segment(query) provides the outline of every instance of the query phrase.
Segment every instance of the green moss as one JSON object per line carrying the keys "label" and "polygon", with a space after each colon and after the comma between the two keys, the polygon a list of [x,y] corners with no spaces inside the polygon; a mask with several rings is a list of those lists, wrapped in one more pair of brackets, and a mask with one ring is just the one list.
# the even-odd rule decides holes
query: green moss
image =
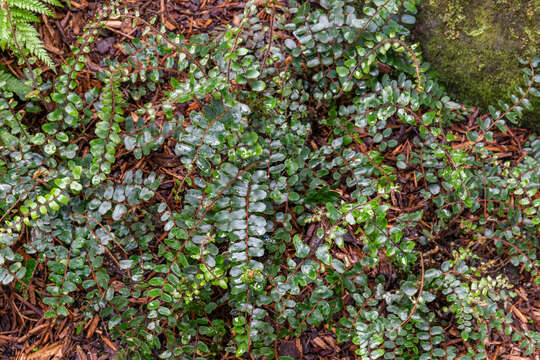
{"label": "green moss", "polygon": [[[540,1],[486,0],[481,1],[459,0],[423,0],[420,8],[418,30],[420,43],[422,47],[425,61],[429,61],[442,83],[446,84],[449,91],[459,100],[470,105],[479,106],[486,109],[488,105],[495,105],[501,99],[508,103],[512,103],[508,93],[517,86],[525,87],[521,66],[517,60],[518,56],[525,58],[532,58],[540,52],[540,29],[537,24],[540,23]],[[540,100],[531,97],[535,110],[526,114],[523,125],[540,129]]]}

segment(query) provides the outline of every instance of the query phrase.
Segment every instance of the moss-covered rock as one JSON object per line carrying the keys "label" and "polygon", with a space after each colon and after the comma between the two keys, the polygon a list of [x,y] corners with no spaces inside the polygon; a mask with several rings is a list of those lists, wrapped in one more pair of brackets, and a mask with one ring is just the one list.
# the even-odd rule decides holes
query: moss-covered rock
{"label": "moss-covered rock", "polygon": [[[486,109],[488,105],[494,105],[501,99],[508,103],[513,103],[507,93],[518,85],[526,88],[517,58],[531,59],[540,53],[540,0],[422,0],[419,11],[417,28],[415,32],[423,50],[424,60],[430,62],[439,79],[457,99],[465,103]],[[540,102],[538,98],[530,97],[535,109],[527,114],[522,125],[540,130]]]}

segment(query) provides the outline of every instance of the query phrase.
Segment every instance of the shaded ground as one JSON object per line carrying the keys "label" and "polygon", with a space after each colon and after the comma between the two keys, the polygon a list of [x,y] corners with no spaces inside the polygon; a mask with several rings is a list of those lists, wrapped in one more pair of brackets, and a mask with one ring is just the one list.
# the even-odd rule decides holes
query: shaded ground
{"label": "shaded ground", "polygon": [[[11,287],[1,287],[0,292],[0,359],[75,359],[84,360],[113,359],[120,345],[112,342],[105,325],[97,315],[90,322],[84,321],[83,309],[73,311],[69,317],[58,322],[42,318],[46,308],[38,299],[38,293],[47,286],[47,275],[45,267],[37,266],[27,290],[20,295]],[[217,0],[167,1],[146,1],[128,0],[129,6],[139,9],[141,17],[148,20],[155,16],[170,30],[184,33],[188,36],[200,32],[217,31],[226,24],[235,21],[235,15],[243,10],[244,3]],[[77,2],[72,1],[72,9],[57,11],[58,19],[50,19],[40,26],[44,42],[58,64],[70,56],[69,45],[74,43],[85,23],[89,22],[97,3],[81,0]],[[331,329],[322,327],[307,330],[300,338],[286,338],[275,343],[275,348],[280,356],[288,356],[294,359],[355,359],[355,344],[338,344]],[[518,297],[512,307],[512,315],[520,324],[521,330],[533,329],[540,330],[540,295],[535,287],[530,285],[530,279],[501,259],[501,271],[507,273],[517,288]],[[123,56],[119,46],[123,41],[139,35],[140,29],[130,27],[122,23],[112,23],[101,32],[92,52],[90,68],[98,71],[105,57],[119,58]],[[119,164],[128,163],[124,168],[147,167],[161,173],[165,178],[159,191],[161,197],[171,200],[171,185],[175,180],[175,168],[179,163],[170,147],[166,144],[159,151],[146,158],[144,163],[135,163],[134,158],[124,157]],[[413,169],[408,169],[400,174],[408,184],[406,192],[396,194],[393,200],[393,211],[396,217],[403,208],[423,207],[417,194],[420,187],[413,180]],[[516,129],[514,139],[505,134],[495,133],[496,143],[491,150],[498,152],[501,157],[511,160],[521,156],[517,142],[524,143],[528,136],[529,131]],[[486,345],[493,358],[517,360],[525,359],[509,338],[491,338]],[[397,122],[389,122],[389,126],[404,130],[396,132],[400,144],[395,155],[399,152],[407,153],[410,149],[414,134]],[[454,125],[451,131],[458,139],[451,145],[455,147],[465,146],[468,141],[466,133],[475,129],[473,125],[464,123]],[[425,263],[437,263],[438,252],[446,251],[443,243],[440,248],[428,249],[430,254]],[[321,128],[317,136],[311,140],[315,147],[327,143],[325,129]],[[4,54],[0,59],[1,64],[20,74],[21,70]],[[348,256],[354,257],[359,250],[352,237],[345,247]],[[91,86],[94,79],[90,70],[80,82],[81,86]],[[392,268],[381,266],[377,271],[392,279]],[[465,347],[456,331],[456,336],[451,340],[456,347]],[[484,245],[487,256],[494,250]],[[332,254],[338,258],[341,254]]]}

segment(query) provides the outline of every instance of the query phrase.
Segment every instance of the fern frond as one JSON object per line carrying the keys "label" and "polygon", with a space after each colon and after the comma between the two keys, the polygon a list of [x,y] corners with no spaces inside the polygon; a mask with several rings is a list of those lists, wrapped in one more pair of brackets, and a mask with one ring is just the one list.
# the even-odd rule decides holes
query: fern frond
{"label": "fern frond", "polygon": [[46,5],[40,0],[7,0],[8,5],[11,7],[15,7],[21,9],[31,11],[40,14],[44,14],[49,16],[54,17],[54,15],[47,5]]}
{"label": "fern frond", "polygon": [[46,64],[53,67],[54,65],[45,48],[39,34],[31,24],[39,21],[38,15],[45,15],[55,17],[48,5],[63,6],[58,0],[1,0],[0,15],[0,48],[3,50],[7,47],[16,52],[19,57],[24,56],[22,52],[26,49],[33,55]]}
{"label": "fern frond", "polygon": [[28,93],[30,89],[20,80],[14,76],[10,73],[1,68],[0,69],[0,89],[11,92],[16,93],[19,97],[24,98]]}
{"label": "fern frond", "polygon": [[5,51],[6,46],[10,41],[12,31],[10,31],[10,26],[6,13],[6,11],[1,8],[0,9],[0,48]]}
{"label": "fern frond", "polygon": [[20,23],[25,22],[29,23],[34,22],[39,22],[40,20],[37,16],[30,12],[26,10],[17,8],[13,8],[10,10],[12,19],[14,23]]}
{"label": "fern frond", "polygon": [[27,23],[20,23],[15,25],[16,29],[15,34],[18,42],[24,44],[24,47],[29,50],[30,53],[34,55],[40,60],[44,63],[51,67],[55,66],[53,62],[49,56],[41,40],[37,31],[34,27]]}
{"label": "fern frond", "polygon": [[54,0],[40,0],[43,2],[47,4],[56,6],[61,7],[63,7],[63,5],[60,1]]}

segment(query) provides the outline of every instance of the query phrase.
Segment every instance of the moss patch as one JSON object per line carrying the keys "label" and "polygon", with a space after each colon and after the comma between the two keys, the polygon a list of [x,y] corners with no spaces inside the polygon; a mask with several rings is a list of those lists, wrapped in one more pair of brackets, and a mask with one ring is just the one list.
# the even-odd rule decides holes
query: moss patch
{"label": "moss patch", "polygon": [[[513,0],[485,0],[481,1],[459,0],[422,0],[417,27],[418,39],[422,47],[425,61],[429,61],[442,83],[446,84],[449,91],[459,100],[467,104],[481,107],[486,109],[488,105],[496,105],[499,99],[511,104],[508,92],[518,86],[525,87],[521,66],[517,60],[518,56],[528,59],[532,58],[540,52],[540,0],[517,1]],[[540,102],[537,98],[529,97],[535,107],[533,111],[526,114],[523,125],[540,129]]]}

